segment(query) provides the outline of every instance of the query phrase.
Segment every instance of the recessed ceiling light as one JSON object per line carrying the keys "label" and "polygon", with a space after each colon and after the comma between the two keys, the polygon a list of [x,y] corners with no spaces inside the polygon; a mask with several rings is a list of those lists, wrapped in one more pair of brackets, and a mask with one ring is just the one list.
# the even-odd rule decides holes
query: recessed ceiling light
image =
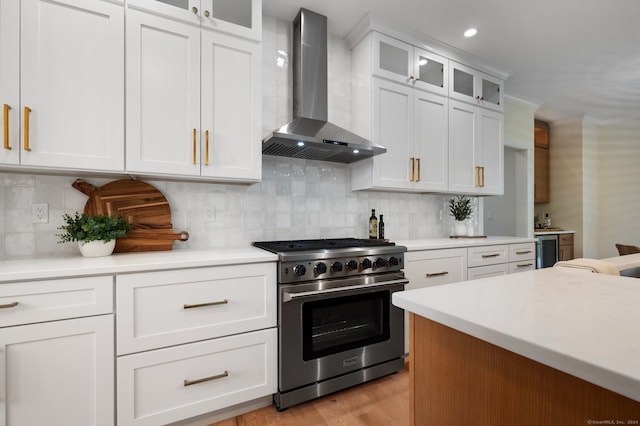
{"label": "recessed ceiling light", "polygon": [[464,36],[467,37],[472,37],[476,35],[477,33],[477,29],[473,28],[469,28],[471,29],[467,29],[464,33]]}

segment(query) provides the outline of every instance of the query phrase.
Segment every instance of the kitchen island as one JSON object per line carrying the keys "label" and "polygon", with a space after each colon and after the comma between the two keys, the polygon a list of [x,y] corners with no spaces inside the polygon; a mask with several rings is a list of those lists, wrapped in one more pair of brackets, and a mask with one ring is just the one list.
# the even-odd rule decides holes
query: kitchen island
{"label": "kitchen island", "polygon": [[567,268],[550,268],[396,293],[392,303],[410,312],[410,352],[411,386],[410,405],[412,425],[483,425],[512,424],[525,425],[558,424],[566,425],[603,424],[640,424],[640,307],[640,282],[635,278],[598,274]]}

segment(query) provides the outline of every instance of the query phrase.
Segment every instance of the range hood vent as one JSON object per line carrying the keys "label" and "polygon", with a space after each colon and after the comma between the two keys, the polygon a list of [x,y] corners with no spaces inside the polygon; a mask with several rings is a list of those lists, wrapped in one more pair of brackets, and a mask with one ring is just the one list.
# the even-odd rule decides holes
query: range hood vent
{"label": "range hood vent", "polygon": [[293,22],[293,121],[276,130],[263,140],[263,154],[343,163],[350,163],[384,153],[386,149],[327,121],[328,111],[327,68],[327,17],[302,8]]}

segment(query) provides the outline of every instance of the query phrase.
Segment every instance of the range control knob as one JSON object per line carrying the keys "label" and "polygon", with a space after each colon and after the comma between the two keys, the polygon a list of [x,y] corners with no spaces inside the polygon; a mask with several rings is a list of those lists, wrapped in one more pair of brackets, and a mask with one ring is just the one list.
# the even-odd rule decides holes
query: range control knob
{"label": "range control knob", "polygon": [[336,262],[338,261],[331,263],[331,271],[334,272],[340,272],[343,270],[343,266],[341,262]]}
{"label": "range control knob", "polygon": [[386,261],[382,258],[377,258],[375,262],[375,266],[379,268],[386,266]]}
{"label": "range control knob", "polygon": [[362,268],[365,269],[371,268],[372,264],[371,260],[367,259],[364,259],[362,262]]}
{"label": "range control knob", "polygon": [[315,266],[315,270],[316,274],[322,274],[326,272],[327,272],[327,267],[325,263],[323,262],[318,262]]}
{"label": "range control knob", "polygon": [[390,257],[388,261],[390,265],[397,266],[399,263],[399,261],[397,257]]}
{"label": "range control knob", "polygon": [[348,270],[351,271],[356,270],[358,267],[358,265],[356,261],[354,260],[350,260],[346,265]]}
{"label": "range control knob", "polygon": [[300,277],[298,276],[302,276],[306,274],[306,269],[304,265],[296,265],[295,267],[294,265],[293,271],[294,275]]}

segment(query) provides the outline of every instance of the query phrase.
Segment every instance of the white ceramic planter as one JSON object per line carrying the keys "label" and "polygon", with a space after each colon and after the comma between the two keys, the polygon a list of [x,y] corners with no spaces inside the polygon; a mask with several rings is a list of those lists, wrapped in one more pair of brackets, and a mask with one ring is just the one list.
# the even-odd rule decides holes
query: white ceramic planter
{"label": "white ceramic planter", "polygon": [[115,247],[116,241],[115,239],[105,242],[101,240],[97,240],[88,242],[82,241],[78,241],[78,247],[82,255],[86,257],[99,257],[111,255]]}
{"label": "white ceramic planter", "polygon": [[467,233],[467,228],[464,222],[460,221],[455,221],[454,226],[454,235],[457,236],[465,236]]}

